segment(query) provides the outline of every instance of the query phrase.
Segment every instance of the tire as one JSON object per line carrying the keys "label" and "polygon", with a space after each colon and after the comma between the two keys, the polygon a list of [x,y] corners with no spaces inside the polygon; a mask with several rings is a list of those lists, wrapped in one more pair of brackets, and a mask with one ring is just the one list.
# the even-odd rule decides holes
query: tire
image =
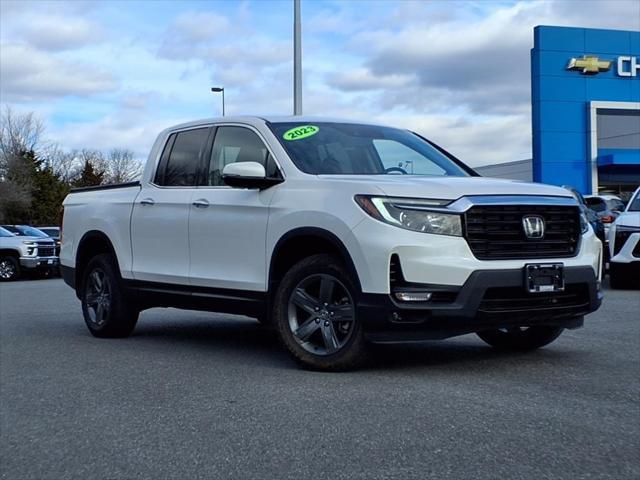
{"label": "tire", "polygon": [[20,265],[18,260],[15,256],[9,255],[0,256],[0,281],[14,281],[21,277],[21,272]]}
{"label": "tire", "polygon": [[319,254],[307,258],[294,265],[285,275],[277,289],[274,301],[273,322],[283,344],[302,367],[313,370],[326,371],[342,371],[352,369],[362,364],[366,356],[366,348],[362,326],[357,317],[355,309],[358,290],[353,279],[342,264],[336,257],[326,254]]}
{"label": "tire", "polygon": [[128,302],[121,285],[119,272],[114,257],[110,254],[101,254],[91,259],[84,272],[81,287],[81,296],[82,310],[85,322],[92,335],[99,338],[121,338],[129,336],[134,329],[140,312]]}
{"label": "tire", "polygon": [[564,329],[563,327],[545,326],[534,326],[530,327],[518,327],[477,332],[477,334],[481,339],[494,348],[505,351],[524,351],[537,349],[549,344],[558,338]]}

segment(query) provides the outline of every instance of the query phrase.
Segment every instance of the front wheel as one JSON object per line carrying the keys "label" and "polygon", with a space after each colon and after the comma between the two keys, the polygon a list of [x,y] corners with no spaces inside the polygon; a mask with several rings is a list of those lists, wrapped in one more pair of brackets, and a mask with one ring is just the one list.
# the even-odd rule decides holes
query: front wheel
{"label": "front wheel", "polygon": [[559,337],[563,330],[563,327],[545,326],[532,326],[530,327],[513,327],[477,332],[477,335],[488,344],[495,348],[502,350],[510,350],[514,351],[533,350],[549,344]]}
{"label": "front wheel", "polygon": [[10,281],[17,280],[20,276],[20,266],[19,262],[17,258],[13,256],[8,255],[0,257],[0,281]]}
{"label": "front wheel", "polygon": [[331,255],[320,254],[306,258],[295,265],[288,271],[277,290],[274,303],[274,322],[283,343],[298,362],[306,368],[317,370],[336,371],[351,369],[362,363],[365,357],[365,342],[361,324],[356,314],[357,289],[351,276],[337,258]]}
{"label": "front wheel", "polygon": [[135,327],[139,314],[139,310],[133,307],[127,300],[121,285],[116,263],[112,255],[102,254],[95,257],[88,263],[83,276],[81,297],[84,320],[92,335],[101,338],[120,338],[129,336]]}

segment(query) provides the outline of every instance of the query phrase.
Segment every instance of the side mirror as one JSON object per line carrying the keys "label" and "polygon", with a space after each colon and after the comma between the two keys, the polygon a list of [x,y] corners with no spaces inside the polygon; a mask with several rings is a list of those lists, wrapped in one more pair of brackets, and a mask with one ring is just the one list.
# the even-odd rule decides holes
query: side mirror
{"label": "side mirror", "polygon": [[264,166],[257,162],[235,162],[227,165],[223,168],[222,175],[223,181],[228,185],[235,188],[262,189],[268,188],[283,181],[278,178],[270,178],[266,177],[266,172]]}

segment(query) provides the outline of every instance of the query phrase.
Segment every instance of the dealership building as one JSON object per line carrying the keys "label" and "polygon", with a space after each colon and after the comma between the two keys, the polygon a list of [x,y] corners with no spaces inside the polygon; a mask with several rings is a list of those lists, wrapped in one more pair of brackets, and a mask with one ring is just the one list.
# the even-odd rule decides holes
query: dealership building
{"label": "dealership building", "polygon": [[531,52],[531,71],[533,159],[479,168],[481,174],[510,178],[527,179],[557,185],[570,185],[584,193],[611,192],[622,193],[631,191],[640,184],[640,31],[625,31],[545,26],[537,26],[534,31],[534,47]]}

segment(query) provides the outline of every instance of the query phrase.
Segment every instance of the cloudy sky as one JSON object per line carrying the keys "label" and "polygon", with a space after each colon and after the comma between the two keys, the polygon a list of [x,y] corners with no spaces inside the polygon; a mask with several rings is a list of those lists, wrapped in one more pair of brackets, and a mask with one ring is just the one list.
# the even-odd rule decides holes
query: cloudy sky
{"label": "cloudy sky", "polygon": [[[0,102],[21,111],[34,111],[45,120],[49,137],[65,148],[130,148],[143,158],[158,131],[177,122],[220,115],[220,97],[210,92],[210,86],[225,86],[227,114],[290,114],[292,110],[292,1],[71,1],[61,2],[0,0]],[[474,166],[531,157],[529,56],[535,25],[559,25],[640,30],[640,4],[637,0],[469,1],[364,1],[302,0],[304,113],[364,119],[410,128],[427,136]]]}

